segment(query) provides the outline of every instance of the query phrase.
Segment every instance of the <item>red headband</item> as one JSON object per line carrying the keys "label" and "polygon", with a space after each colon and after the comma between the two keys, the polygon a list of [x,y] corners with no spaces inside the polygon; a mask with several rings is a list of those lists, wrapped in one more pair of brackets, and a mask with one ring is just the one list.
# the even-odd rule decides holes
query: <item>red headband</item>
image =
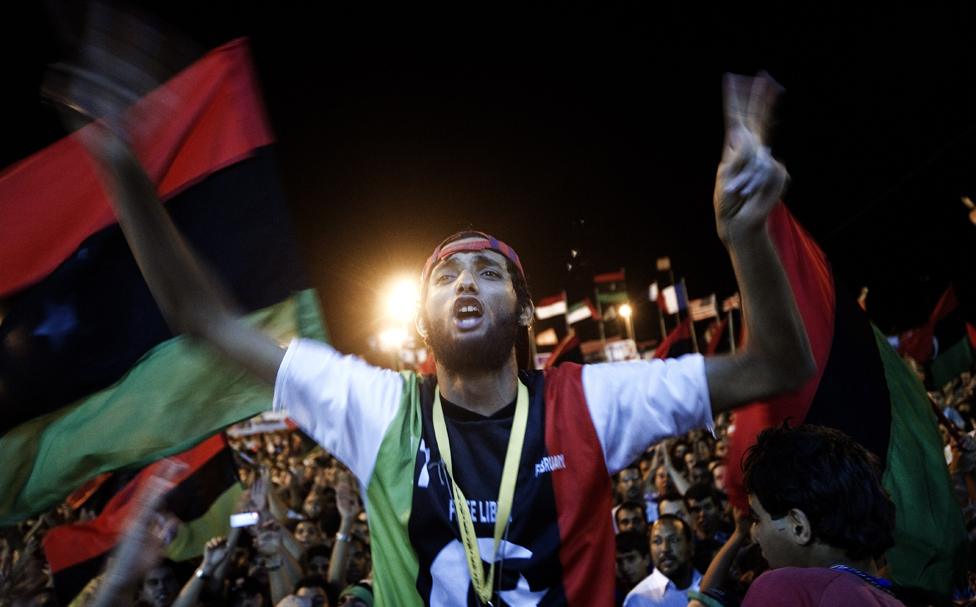
{"label": "red headband", "polygon": [[[421,277],[421,286],[425,287],[430,274],[436,263],[458,252],[464,252],[486,250],[492,250],[502,255],[514,264],[520,275],[524,278],[524,271],[518,256],[512,247],[490,235],[480,232],[470,232],[471,236],[463,236],[461,240],[454,240],[438,246],[426,262]],[[472,240],[468,238],[481,238],[478,240]]]}

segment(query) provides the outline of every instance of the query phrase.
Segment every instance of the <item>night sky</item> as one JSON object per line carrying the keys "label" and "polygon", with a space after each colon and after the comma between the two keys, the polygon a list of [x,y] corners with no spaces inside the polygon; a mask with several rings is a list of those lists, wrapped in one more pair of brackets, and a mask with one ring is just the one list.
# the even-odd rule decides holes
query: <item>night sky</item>
{"label": "night sky", "polygon": [[[645,293],[657,257],[670,255],[676,275],[686,277],[690,297],[735,290],[729,262],[714,232],[710,195],[722,143],[721,74],[767,70],[785,87],[772,144],[793,178],[785,200],[830,255],[840,280],[855,296],[862,285],[870,287],[869,315],[885,332],[920,324],[951,279],[970,311],[976,302],[976,231],[959,196],[976,196],[976,66],[973,41],[976,19],[965,2],[948,8],[876,9],[821,4],[799,11],[789,2],[765,9],[709,8],[696,3],[548,3],[517,6],[401,3],[397,10],[380,4],[319,7],[213,1],[205,7],[163,3],[142,6],[205,49],[242,35],[249,36],[277,143],[280,174],[313,284],[320,290],[332,340],[342,350],[365,354],[367,337],[377,331],[376,303],[389,278],[398,273],[417,274],[434,244],[451,232],[472,226],[494,233],[520,251],[536,299],[564,288],[569,249],[582,250],[583,272],[626,268],[630,292]],[[64,135],[52,112],[40,104],[38,92],[45,65],[65,57],[64,36],[48,8],[32,5],[11,9],[4,19],[5,114],[14,127],[4,134],[0,164],[6,166]],[[75,4],[59,9],[71,25]]]}

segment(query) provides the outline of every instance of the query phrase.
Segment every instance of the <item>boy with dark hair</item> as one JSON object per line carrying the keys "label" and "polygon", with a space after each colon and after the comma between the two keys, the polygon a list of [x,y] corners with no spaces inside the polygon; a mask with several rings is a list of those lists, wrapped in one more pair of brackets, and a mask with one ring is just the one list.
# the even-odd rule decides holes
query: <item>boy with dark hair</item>
{"label": "boy with dark hair", "polygon": [[643,579],[647,576],[651,565],[650,553],[647,535],[631,531],[620,532],[616,537],[616,572],[617,580],[616,591],[617,597],[616,604],[621,605],[624,597]]}
{"label": "boy with dark hair", "polygon": [[886,606],[903,605],[893,596],[890,582],[879,577],[875,560],[893,545],[894,506],[882,487],[875,459],[868,451],[845,434],[833,429],[811,425],[792,427],[785,425],[765,430],[747,453],[744,463],[744,480],[753,519],[752,532],[772,570],[762,575],[754,582],[744,600],[743,607],[785,605]]}

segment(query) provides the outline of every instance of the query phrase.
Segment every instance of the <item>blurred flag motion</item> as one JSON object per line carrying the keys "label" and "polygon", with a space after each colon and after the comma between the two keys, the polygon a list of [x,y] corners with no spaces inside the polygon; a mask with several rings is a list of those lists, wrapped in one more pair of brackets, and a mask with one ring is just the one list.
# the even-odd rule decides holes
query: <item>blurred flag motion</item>
{"label": "blurred flag motion", "polygon": [[[7,307],[0,329],[0,488],[0,525],[10,524],[54,506],[86,481],[108,470],[141,465],[187,449],[233,423],[270,408],[271,388],[254,380],[241,369],[168,330],[142,278],[111,211],[92,162],[74,136],[66,137],[0,174],[0,216],[18,218],[0,224],[0,294]],[[195,251],[228,288],[249,321],[284,343],[296,335],[326,337],[314,295],[308,286],[291,233],[269,148],[272,138],[255,82],[246,41],[238,39],[210,52],[135,105],[134,111],[162,94],[168,114],[155,121],[152,132],[137,133],[133,146],[174,220]]]}

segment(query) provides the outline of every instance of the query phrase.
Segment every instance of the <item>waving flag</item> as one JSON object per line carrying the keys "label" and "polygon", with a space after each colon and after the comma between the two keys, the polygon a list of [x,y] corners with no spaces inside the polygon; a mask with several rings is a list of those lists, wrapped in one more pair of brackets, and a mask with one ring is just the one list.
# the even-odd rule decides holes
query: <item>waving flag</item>
{"label": "waving flag", "polygon": [[[764,403],[758,403],[736,410],[728,462],[738,462],[761,430],[789,419],[793,424],[808,423],[833,427],[845,432],[880,458],[884,465],[883,483],[896,505],[895,546],[886,553],[891,578],[898,584],[947,597],[954,581],[965,568],[967,539],[959,507],[954,498],[936,423],[923,386],[858,306],[855,299],[838,288],[824,253],[781,204],[770,214],[769,230],[789,278],[819,371],[803,388]],[[740,466],[729,466],[729,493],[735,504],[744,504]]]}
{"label": "waving flag", "polygon": [[[115,222],[92,162],[72,135],[7,169],[0,177],[0,216],[17,219],[0,223],[0,293],[10,306],[0,325],[0,387],[0,525],[10,524],[51,507],[93,476],[125,466],[141,465],[188,448],[222,428],[270,408],[271,391],[241,369],[168,330]],[[146,133],[133,144],[173,218],[193,248],[229,288],[250,322],[283,342],[298,334],[325,338],[315,299],[302,270],[269,150],[271,138],[249,62],[247,43],[238,39],[211,52],[151,94],[181,101],[152,133]]]}
{"label": "waving flag", "polygon": [[[172,457],[186,466],[172,480],[177,484],[166,495],[163,502],[165,509],[180,521],[173,540],[166,548],[165,556],[175,561],[183,561],[202,554],[205,543],[213,537],[227,534],[229,530],[229,517],[238,498],[243,491],[238,479],[231,451],[222,435],[218,434],[187,451]],[[163,462],[157,462],[146,467],[114,494],[94,519],[56,527],[48,532],[42,542],[46,558],[50,565],[56,591],[61,603],[67,605],[82,589],[89,580],[101,572],[106,558],[122,536],[137,504],[135,499]]]}

